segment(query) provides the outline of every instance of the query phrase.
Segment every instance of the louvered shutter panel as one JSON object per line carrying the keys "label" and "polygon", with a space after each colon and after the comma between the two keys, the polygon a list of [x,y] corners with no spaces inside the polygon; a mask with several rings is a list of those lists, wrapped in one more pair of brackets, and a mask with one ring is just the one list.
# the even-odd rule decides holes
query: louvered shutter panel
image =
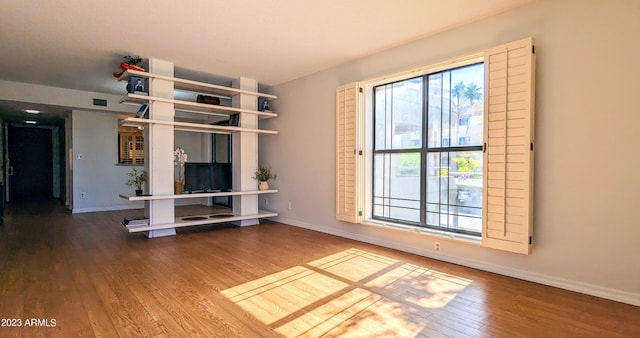
{"label": "louvered shutter panel", "polygon": [[359,143],[358,123],[359,117],[359,85],[357,82],[336,88],[336,218],[339,220],[354,223],[359,223],[361,219],[359,195],[360,195],[359,171],[360,167],[358,151]]}
{"label": "louvered shutter panel", "polygon": [[133,135],[121,133],[120,136],[120,163],[133,163],[132,160],[132,153],[130,147],[133,139]]}
{"label": "louvered shutter panel", "polygon": [[485,188],[483,194],[483,246],[520,253],[527,254],[531,252],[533,185],[534,94],[535,56],[532,37],[490,49],[485,52],[485,136],[486,145],[484,157],[484,168]]}
{"label": "louvered shutter panel", "polygon": [[134,163],[139,164],[144,164],[144,140],[143,136],[135,136],[135,145],[134,149],[133,154]]}

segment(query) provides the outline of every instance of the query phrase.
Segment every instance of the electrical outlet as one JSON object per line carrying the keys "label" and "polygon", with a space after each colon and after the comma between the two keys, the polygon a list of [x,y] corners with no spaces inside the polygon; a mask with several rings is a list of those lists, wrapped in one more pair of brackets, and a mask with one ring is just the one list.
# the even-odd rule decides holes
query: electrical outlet
{"label": "electrical outlet", "polygon": [[441,244],[439,242],[435,242],[434,245],[435,252],[436,251],[440,251],[441,248]]}
{"label": "electrical outlet", "polygon": [[81,192],[80,194],[80,198],[85,198],[86,194],[85,192]]}
{"label": "electrical outlet", "polygon": [[289,201],[288,204],[288,210],[292,210],[292,202]]}

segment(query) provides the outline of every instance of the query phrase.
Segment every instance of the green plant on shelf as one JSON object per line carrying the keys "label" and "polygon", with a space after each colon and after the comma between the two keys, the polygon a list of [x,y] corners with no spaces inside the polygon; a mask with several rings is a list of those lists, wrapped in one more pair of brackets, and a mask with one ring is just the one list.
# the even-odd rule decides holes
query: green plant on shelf
{"label": "green plant on shelf", "polygon": [[144,170],[138,170],[140,169],[134,167],[131,170],[128,174],[128,179],[125,183],[127,186],[134,187],[138,190],[142,190],[142,187],[144,183],[147,179],[146,171]]}
{"label": "green plant on shelf", "polygon": [[259,165],[257,170],[255,171],[254,175],[254,179],[255,179],[262,182],[270,181],[268,180],[273,179],[275,180],[277,176],[277,174],[273,173],[272,172],[271,168],[267,166]]}
{"label": "green plant on shelf", "polygon": [[126,64],[134,66],[142,67],[142,59],[140,56],[136,56],[126,55],[124,57]]}

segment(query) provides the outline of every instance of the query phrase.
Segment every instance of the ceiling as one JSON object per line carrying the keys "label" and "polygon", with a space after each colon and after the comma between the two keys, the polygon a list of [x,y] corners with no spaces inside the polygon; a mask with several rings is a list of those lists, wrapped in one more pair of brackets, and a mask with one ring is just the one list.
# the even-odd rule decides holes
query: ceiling
{"label": "ceiling", "polygon": [[508,10],[536,0],[400,0],[396,1],[346,0],[199,0],[184,2],[169,0],[106,1],[100,0],[67,0],[63,1],[1,1],[0,8],[3,17],[0,24],[0,79],[113,94],[120,94],[123,87],[111,78],[125,54],[138,55],[145,59],[151,57],[173,61],[176,67],[176,76],[205,81],[223,82],[241,76],[258,79],[262,85],[273,86],[359,58]]}

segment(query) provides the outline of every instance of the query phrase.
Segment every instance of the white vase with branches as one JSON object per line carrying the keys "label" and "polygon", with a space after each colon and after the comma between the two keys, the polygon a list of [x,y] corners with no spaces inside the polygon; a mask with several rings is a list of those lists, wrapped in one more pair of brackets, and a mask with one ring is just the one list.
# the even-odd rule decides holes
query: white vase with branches
{"label": "white vase with branches", "polygon": [[174,194],[182,194],[182,187],[184,183],[185,171],[184,167],[187,160],[188,156],[184,149],[180,147],[176,147],[174,151],[174,164],[175,168],[174,173],[175,178],[174,181]]}

